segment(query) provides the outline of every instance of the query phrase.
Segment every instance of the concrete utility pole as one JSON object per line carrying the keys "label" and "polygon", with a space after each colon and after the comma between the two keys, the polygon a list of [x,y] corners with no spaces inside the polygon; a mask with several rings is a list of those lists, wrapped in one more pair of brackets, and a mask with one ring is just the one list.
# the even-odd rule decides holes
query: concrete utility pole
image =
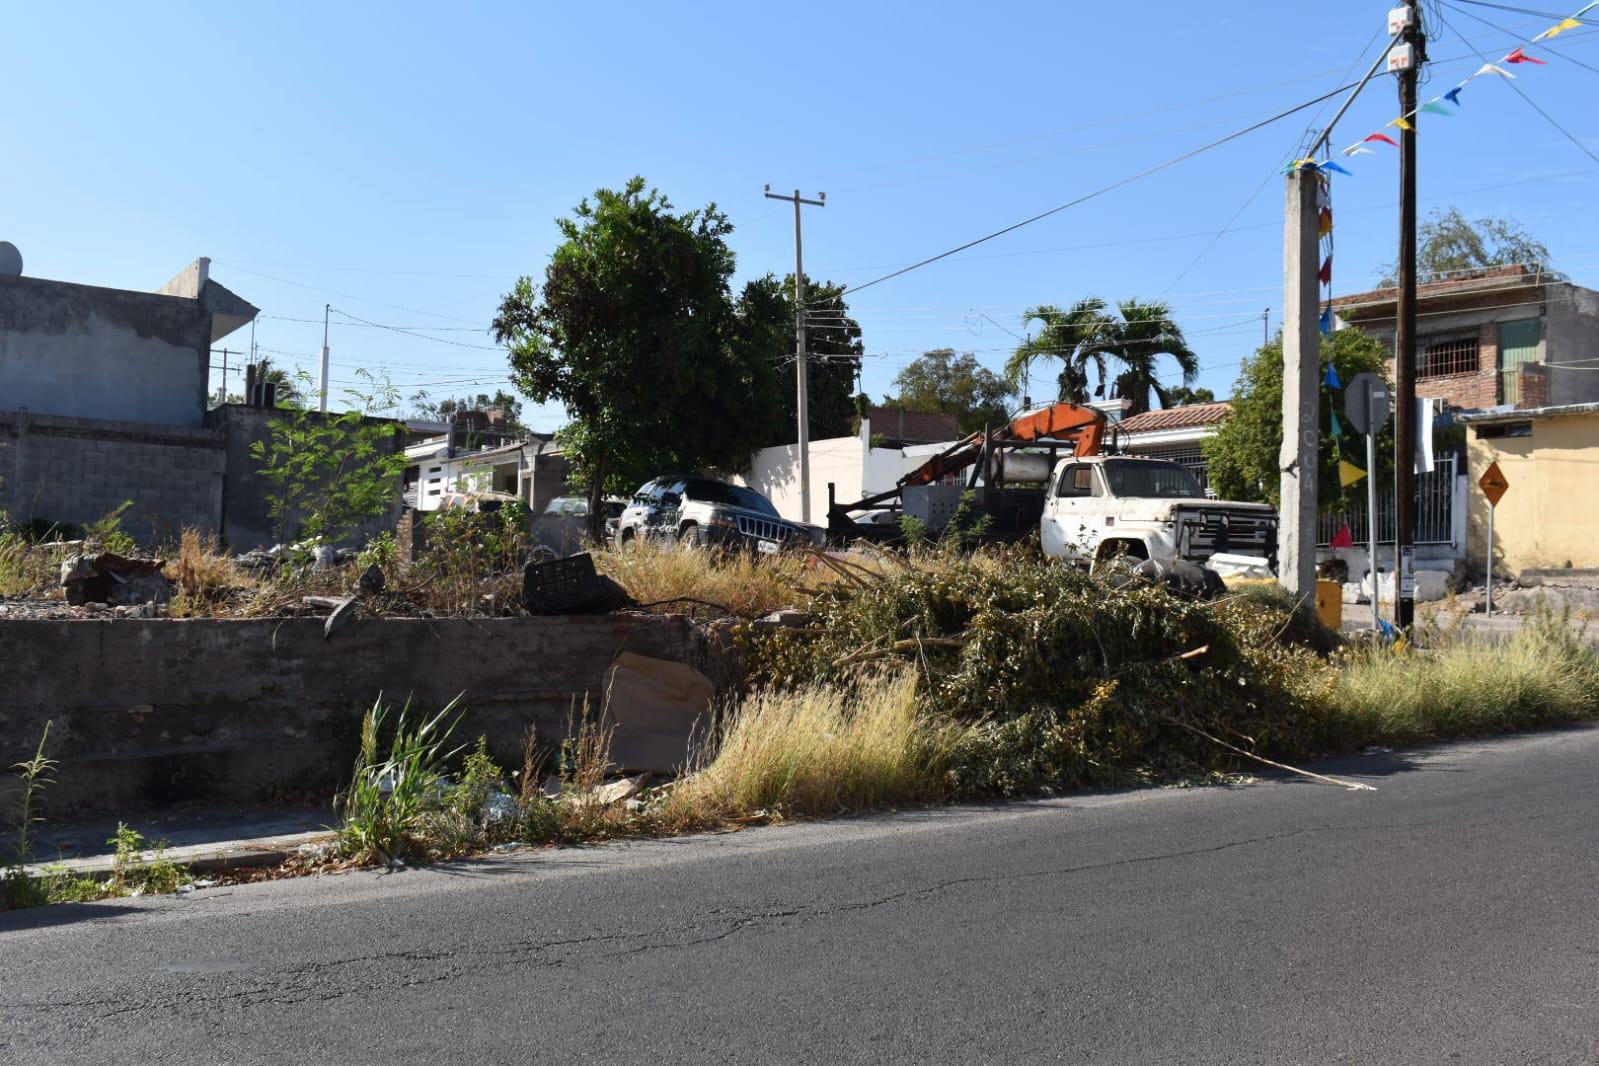
{"label": "concrete utility pole", "polygon": [[1396,304],[1395,372],[1396,528],[1396,588],[1395,623],[1402,630],[1414,621],[1413,548],[1414,541],[1416,404],[1415,400],[1417,289],[1416,258],[1417,208],[1417,94],[1420,66],[1426,59],[1420,0],[1407,0],[1411,20],[1403,36],[1413,51],[1410,63],[1399,72],[1400,108],[1408,123],[1401,131],[1400,188],[1400,244],[1398,256],[1399,289]]}
{"label": "concrete utility pole", "polygon": [[816,200],[804,199],[797,188],[791,196],[771,193],[769,184],[765,188],[765,198],[792,201],[794,209],[796,267],[795,272],[795,312],[797,387],[796,415],[798,432],[798,447],[800,464],[801,520],[809,524],[811,518],[810,493],[808,400],[808,356],[806,345],[804,280],[802,242],[802,205],[825,207],[825,193],[819,193]]}
{"label": "concrete utility pole", "polygon": [[1282,584],[1300,601],[1309,602],[1315,594],[1317,483],[1319,460],[1320,337],[1318,309],[1319,285],[1318,173],[1297,168],[1288,175],[1285,232],[1285,293],[1283,337],[1283,435],[1280,455],[1279,546],[1279,575]]}
{"label": "concrete utility pole", "polygon": [[1263,329],[1263,347],[1269,344],[1269,330],[1270,308],[1265,308],[1262,313]]}
{"label": "concrete utility pole", "polygon": [[322,414],[326,414],[328,407],[329,350],[328,339],[330,304],[326,304],[324,318],[324,341],[321,354],[320,400],[319,409]]}

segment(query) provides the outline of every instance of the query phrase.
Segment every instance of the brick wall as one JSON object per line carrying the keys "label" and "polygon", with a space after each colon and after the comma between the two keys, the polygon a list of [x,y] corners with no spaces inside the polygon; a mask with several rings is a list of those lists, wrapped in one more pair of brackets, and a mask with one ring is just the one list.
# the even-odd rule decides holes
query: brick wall
{"label": "brick wall", "polygon": [[1520,400],[1516,403],[1518,408],[1537,408],[1549,405],[1549,370],[1546,365],[1539,363],[1522,363],[1518,369]]}
{"label": "brick wall", "polygon": [[[1478,328],[1478,368],[1473,372],[1418,378],[1416,384],[1417,395],[1433,398],[1441,397],[1451,405],[1466,409],[1485,409],[1499,404],[1499,350],[1498,327],[1496,323],[1485,323]],[[1391,378],[1395,376],[1394,360],[1391,355],[1388,360],[1388,371]],[[1423,348],[1430,338],[1423,336],[1418,339],[1418,348]],[[1392,348],[1391,336],[1386,346]]]}
{"label": "brick wall", "polygon": [[123,517],[122,528],[141,540],[175,538],[186,526],[216,532],[220,519],[225,453],[221,434],[207,430],[0,411],[0,508],[21,522],[39,519],[82,525],[93,521],[131,500],[133,505]]}

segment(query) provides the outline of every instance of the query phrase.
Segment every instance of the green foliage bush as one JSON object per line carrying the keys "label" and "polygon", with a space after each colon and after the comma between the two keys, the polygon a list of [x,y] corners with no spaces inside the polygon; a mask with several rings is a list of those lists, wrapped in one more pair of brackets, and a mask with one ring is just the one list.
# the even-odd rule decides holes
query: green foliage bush
{"label": "green foliage bush", "polygon": [[773,684],[848,684],[882,664],[913,663],[922,673],[921,697],[925,711],[977,727],[951,769],[963,794],[1014,793],[1087,784],[1119,783],[1233,766],[1235,757],[1193,731],[1238,738],[1283,757],[1309,755],[1326,732],[1328,670],[1283,605],[1243,598],[1211,604],[1183,599],[1160,587],[1132,583],[1118,587],[1016,550],[964,558],[942,553],[934,565],[908,567],[869,586],[831,585],[812,605],[818,619],[811,635],[776,634],[756,647],[757,662]]}

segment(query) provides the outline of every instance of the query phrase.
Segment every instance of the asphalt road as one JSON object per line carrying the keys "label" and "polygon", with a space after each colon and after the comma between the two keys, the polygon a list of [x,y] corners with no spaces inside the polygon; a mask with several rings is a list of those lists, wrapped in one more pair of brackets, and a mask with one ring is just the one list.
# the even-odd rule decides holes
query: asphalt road
{"label": "asphalt road", "polygon": [[521,856],[445,869],[339,876],[0,915],[0,1063],[440,1063],[627,1062],[1566,1063],[1599,1061],[1599,888],[1598,729],[1467,744],[1333,765],[1378,787],[1359,793],[1304,782],[1089,796]]}

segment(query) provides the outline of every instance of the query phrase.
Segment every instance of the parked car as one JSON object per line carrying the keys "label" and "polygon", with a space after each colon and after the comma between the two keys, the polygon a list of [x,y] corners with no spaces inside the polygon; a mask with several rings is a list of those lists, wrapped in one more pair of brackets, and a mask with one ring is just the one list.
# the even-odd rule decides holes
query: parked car
{"label": "parked car", "polygon": [[673,475],[654,479],[641,487],[621,514],[617,524],[616,543],[620,547],[648,540],[674,541],[691,547],[740,547],[771,555],[787,548],[821,543],[822,529],[782,519],[770,501],[756,490],[708,477]]}
{"label": "parked car", "polygon": [[[532,533],[535,544],[547,547],[563,558],[581,551],[590,535],[589,517],[591,512],[587,496],[563,496],[551,500],[533,522]],[[607,498],[603,502],[606,518],[606,532],[610,535],[617,520],[626,506],[626,501],[618,498]]]}

